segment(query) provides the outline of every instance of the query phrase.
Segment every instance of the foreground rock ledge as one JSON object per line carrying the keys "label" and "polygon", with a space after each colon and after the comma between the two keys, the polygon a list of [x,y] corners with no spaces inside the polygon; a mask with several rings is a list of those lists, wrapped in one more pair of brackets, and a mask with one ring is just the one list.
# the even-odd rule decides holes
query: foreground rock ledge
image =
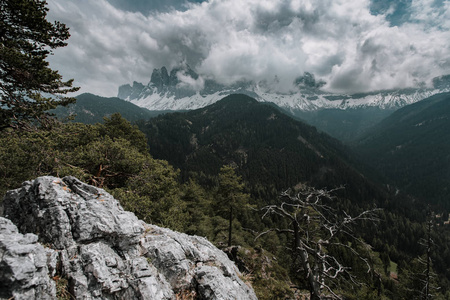
{"label": "foreground rock ledge", "polygon": [[257,299],[253,290],[239,278],[240,274],[233,262],[221,251],[204,238],[179,233],[140,221],[133,213],[124,211],[117,200],[103,190],[83,183],[73,177],[57,178],[47,176],[23,183],[22,187],[8,192],[4,199],[4,218],[0,218],[0,298],[29,299],[56,299],[57,288],[77,299],[175,299],[188,295],[197,299]]}

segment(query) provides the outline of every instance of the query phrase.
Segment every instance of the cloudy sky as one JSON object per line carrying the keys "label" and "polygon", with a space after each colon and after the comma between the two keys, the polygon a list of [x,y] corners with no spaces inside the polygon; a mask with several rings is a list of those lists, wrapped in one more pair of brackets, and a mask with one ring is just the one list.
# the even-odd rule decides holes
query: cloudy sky
{"label": "cloudy sky", "polygon": [[294,79],[306,71],[327,82],[324,88],[330,91],[349,93],[416,86],[429,83],[433,77],[450,73],[450,0],[215,0],[47,0],[49,9],[48,19],[61,21],[70,27],[71,36],[68,47],[57,49],[49,59],[52,68],[58,69],[65,79],[74,78],[81,91],[109,97],[117,95],[118,86],[136,81],[148,84],[153,69],[165,66],[169,69],[183,63],[187,63],[205,78],[209,77],[226,84],[244,79],[253,80],[273,80],[277,75],[282,89],[289,89]]}

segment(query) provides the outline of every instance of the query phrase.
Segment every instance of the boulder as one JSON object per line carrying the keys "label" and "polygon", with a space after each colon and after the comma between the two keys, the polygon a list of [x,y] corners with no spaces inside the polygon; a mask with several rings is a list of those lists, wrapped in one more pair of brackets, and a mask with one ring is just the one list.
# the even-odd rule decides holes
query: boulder
{"label": "boulder", "polygon": [[124,211],[119,202],[104,190],[83,183],[73,177],[58,178],[47,176],[24,183],[21,188],[7,192],[4,201],[4,214],[7,219],[0,219],[0,267],[1,291],[0,298],[31,299],[56,299],[55,282],[64,277],[66,284],[57,287],[77,299],[176,299],[186,295],[200,299],[256,299],[253,289],[241,280],[239,271],[227,255],[204,238],[176,232],[140,221],[133,213]]}

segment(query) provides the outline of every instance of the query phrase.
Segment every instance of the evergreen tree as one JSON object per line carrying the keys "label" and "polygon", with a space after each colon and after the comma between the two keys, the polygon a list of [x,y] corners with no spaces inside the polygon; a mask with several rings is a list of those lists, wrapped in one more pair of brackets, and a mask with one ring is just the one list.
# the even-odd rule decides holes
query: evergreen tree
{"label": "evergreen tree", "polygon": [[[118,115],[120,126],[108,123],[104,124],[88,125],[76,123],[72,124],[65,124],[55,123],[51,129],[39,129],[28,132],[19,130],[0,132],[0,185],[0,193],[4,193],[7,189],[17,188],[23,181],[32,179],[38,176],[47,175],[53,175],[61,177],[68,175],[75,176],[79,179],[98,186],[109,188],[123,187],[130,178],[140,172],[144,163],[152,159],[146,150],[139,149],[141,145],[145,145],[146,141],[144,134],[139,135],[140,131]],[[125,131],[129,134],[120,134]]]}
{"label": "evergreen tree", "polygon": [[408,266],[402,279],[405,290],[405,294],[411,299],[426,300],[435,299],[440,289],[438,286],[438,279],[433,269],[432,253],[434,250],[435,244],[432,236],[434,224],[433,211],[428,207],[426,224],[425,225],[426,233],[424,238],[419,241],[419,243],[424,249],[424,253],[420,256],[414,259]]}
{"label": "evergreen tree", "polygon": [[219,187],[218,194],[220,198],[219,205],[222,211],[226,211],[228,214],[228,246],[231,246],[232,242],[232,229],[233,221],[236,216],[236,212],[244,208],[249,205],[249,194],[243,193],[244,187],[241,177],[236,175],[233,167],[227,165],[221,167],[219,175]]}
{"label": "evergreen tree", "polygon": [[55,48],[67,46],[65,41],[70,37],[68,28],[63,24],[57,21],[53,23],[46,20],[47,10],[46,1],[40,0],[1,0],[0,5],[0,130],[9,127],[15,128],[28,126],[31,121],[37,121],[41,123],[48,119],[49,114],[47,110],[52,109],[59,105],[66,105],[75,101],[75,99],[61,96],[79,89],[72,86],[73,80],[63,81],[58,71],[52,70],[45,59]]}
{"label": "evergreen tree", "polygon": [[112,190],[113,196],[119,200],[124,208],[136,214],[137,217],[145,222],[159,225],[180,231],[184,230],[187,226],[188,216],[187,216],[185,203],[180,200],[180,189],[178,180],[179,170],[176,170],[165,161],[149,158],[143,165],[140,172],[130,178],[125,187]]}
{"label": "evergreen tree", "polygon": [[133,146],[143,154],[148,153],[147,139],[144,133],[139,130],[137,126],[131,124],[129,121],[122,117],[120,113],[114,113],[108,119],[107,117],[103,118],[104,124],[100,130],[100,134],[109,136],[114,139],[118,139],[120,138],[128,140]]}
{"label": "evergreen tree", "polygon": [[213,240],[214,237],[212,228],[211,217],[213,214],[211,207],[212,199],[212,194],[207,191],[198,184],[194,179],[190,178],[183,186],[181,199],[186,206],[186,210],[188,214],[188,222],[187,227],[183,229],[185,233],[207,237],[209,240]]}
{"label": "evergreen tree", "polygon": [[103,136],[88,144],[77,147],[70,155],[73,164],[77,166],[80,171],[84,172],[83,176],[78,177],[85,180],[89,183],[96,186],[113,188],[123,186],[127,179],[138,173],[146,160],[149,156],[140,153],[129,141],[122,138],[113,140],[110,136]]}

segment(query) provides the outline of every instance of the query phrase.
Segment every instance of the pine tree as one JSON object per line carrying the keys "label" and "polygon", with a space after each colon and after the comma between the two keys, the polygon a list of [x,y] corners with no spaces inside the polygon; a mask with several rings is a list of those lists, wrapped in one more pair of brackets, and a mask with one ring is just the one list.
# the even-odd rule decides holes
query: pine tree
{"label": "pine tree", "polygon": [[241,177],[236,175],[233,167],[228,165],[221,167],[219,175],[219,189],[218,193],[221,199],[219,204],[222,209],[228,212],[228,240],[227,245],[231,247],[232,241],[232,227],[233,221],[236,216],[236,212],[248,206],[249,202],[249,195],[243,192],[244,188],[244,185],[241,181]]}
{"label": "pine tree", "polygon": [[70,36],[68,28],[63,24],[57,21],[53,23],[46,20],[47,10],[46,1],[40,0],[1,0],[0,5],[0,130],[10,127],[17,128],[28,127],[33,122],[45,123],[49,115],[48,110],[60,105],[66,105],[75,101],[74,98],[64,97],[67,93],[76,91],[79,89],[72,86],[73,80],[63,81],[61,76],[58,72],[50,68],[46,58],[57,48],[66,46],[66,41]]}

